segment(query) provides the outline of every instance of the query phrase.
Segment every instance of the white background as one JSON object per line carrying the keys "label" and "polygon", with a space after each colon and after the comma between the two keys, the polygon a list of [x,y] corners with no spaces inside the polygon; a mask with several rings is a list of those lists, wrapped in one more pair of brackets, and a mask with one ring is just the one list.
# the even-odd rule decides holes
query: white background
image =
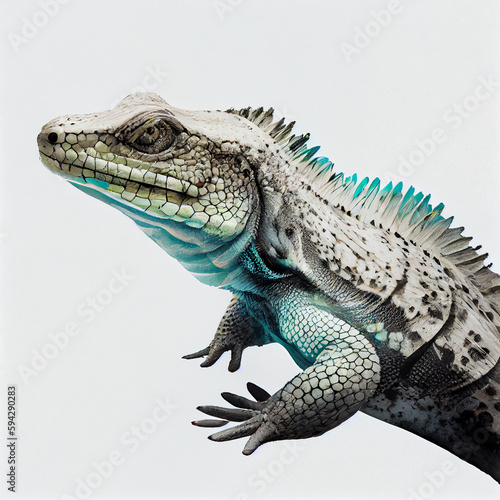
{"label": "white background", "polygon": [[[2,1],[2,130],[2,194],[1,248],[3,253],[2,328],[2,405],[7,385],[18,385],[18,499],[76,497],[77,480],[87,480],[95,462],[106,461],[111,453],[120,452],[123,462],[89,494],[89,498],[373,498],[396,499],[419,498],[498,499],[500,488],[489,476],[422,439],[361,414],[320,438],[301,441],[291,454],[283,442],[267,444],[250,457],[242,456],[243,440],[216,444],[205,439],[209,431],[192,427],[190,421],[201,416],[195,409],[198,404],[221,404],[220,391],[243,393],[249,379],[274,393],[299,370],[282,348],[274,345],[245,351],[242,369],[234,375],[227,372],[227,355],[213,368],[200,369],[197,361],[182,360],[181,355],[206,347],[229,300],[228,293],[201,285],[121,214],[78,191],[46,170],[39,161],[35,138],[44,122],[63,114],[106,110],[134,89],[154,90],[176,107],[191,109],[225,109],[229,107],[270,106],[298,122],[298,132],[312,132],[311,144],[319,144],[340,171],[387,179],[391,173],[446,204],[446,212],[499,262],[499,88],[482,92],[483,101],[460,122],[451,119],[454,105],[474,107],[474,93],[482,78],[500,80],[499,54],[500,4],[494,1],[315,1],[213,0],[67,1],[48,17],[37,1]],[[32,358],[72,321],[82,329],[36,376],[20,377],[20,366],[31,368]],[[135,277],[90,323],[77,307],[103,291],[116,270]],[[134,426],[149,425],[159,397],[179,407],[133,451],[122,439]],[[401,156],[407,159],[437,127],[445,131],[446,139],[414,169],[397,171]],[[398,10],[382,28],[374,15],[390,5]],[[435,487],[427,475],[439,478],[444,466],[452,471]],[[7,472],[4,442],[2,438],[1,477]],[[6,419],[1,416],[0,437],[5,435]],[[363,48],[360,32],[371,32]],[[346,43],[357,49],[349,59]],[[3,478],[0,491],[7,493]]]}

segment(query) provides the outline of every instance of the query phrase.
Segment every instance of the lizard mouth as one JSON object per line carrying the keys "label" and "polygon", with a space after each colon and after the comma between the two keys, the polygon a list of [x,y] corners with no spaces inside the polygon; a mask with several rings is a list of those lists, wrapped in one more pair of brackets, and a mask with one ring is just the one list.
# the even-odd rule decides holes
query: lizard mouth
{"label": "lizard mouth", "polygon": [[40,157],[45,166],[78,187],[82,186],[98,191],[123,204],[137,208],[157,218],[167,218],[179,222],[184,222],[191,226],[201,228],[209,221],[211,212],[218,213],[208,199],[203,198],[209,191],[204,187],[198,187],[185,180],[180,180],[173,176],[155,172],[154,164],[125,157],[109,152],[101,152],[91,147],[82,147],[76,144],[72,145],[70,154],[59,145],[47,147],[47,143],[39,136]]}
{"label": "lizard mouth", "polygon": [[204,233],[225,239],[234,237],[245,226],[249,211],[247,200],[237,196],[227,187],[225,178],[219,175],[218,168],[213,173],[209,161],[199,164],[170,155],[165,156],[160,160],[148,158],[147,153],[135,158],[130,150],[115,142],[112,150],[97,133],[80,133],[62,132],[59,119],[44,126],[38,137],[38,145],[41,159],[45,166],[86,193],[107,202],[136,220],[145,219],[153,226],[167,226],[176,231],[182,227],[170,223],[181,223],[194,229],[202,228]]}

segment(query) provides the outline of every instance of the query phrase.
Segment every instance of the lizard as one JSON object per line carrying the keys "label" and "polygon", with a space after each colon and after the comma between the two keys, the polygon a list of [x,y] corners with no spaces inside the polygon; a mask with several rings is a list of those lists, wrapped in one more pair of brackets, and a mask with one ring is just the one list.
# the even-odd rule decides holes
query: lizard
{"label": "lizard", "polygon": [[232,299],[209,346],[185,358],[205,358],[201,366],[212,366],[226,350],[231,353],[229,371],[238,370],[244,348],[277,342],[285,347],[301,371],[273,395],[251,383],[246,386],[253,399],[226,392],[221,395],[232,407],[205,405],[197,408],[211,418],[194,421],[196,426],[214,428],[238,422],[209,436],[214,442],[248,437],[242,453],[249,455],[266,442],[319,436],[360,411],[418,435],[442,447],[500,481],[500,276],[485,265],[485,255],[469,245],[471,238],[462,235],[464,227],[451,227],[453,218],[442,216],[444,205],[431,206],[430,197],[402,185],[335,173],[332,162],[309,145],[309,134],[293,134],[294,123],[275,119],[273,108],[247,108],[222,111],[190,111],[174,108],[154,93],[140,93],[127,96],[114,109],[94,114],[62,116],[45,124],[37,138],[42,164],[83,192],[110,205],[132,219],[139,228],[202,283],[232,291]]}

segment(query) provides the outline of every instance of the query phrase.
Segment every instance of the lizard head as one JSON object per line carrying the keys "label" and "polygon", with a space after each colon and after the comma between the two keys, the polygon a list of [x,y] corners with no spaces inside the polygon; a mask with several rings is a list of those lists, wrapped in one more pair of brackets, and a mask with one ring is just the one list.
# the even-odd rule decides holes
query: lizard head
{"label": "lizard head", "polygon": [[154,93],[131,94],[113,109],[101,113],[60,117],[46,124],[37,138],[42,161],[50,170],[65,178],[80,189],[107,202],[139,222],[158,227],[176,228],[176,235],[184,231],[188,241],[204,245],[210,236],[225,241],[232,239],[245,229],[252,213],[258,212],[257,185],[255,179],[259,141],[266,141],[266,136],[257,126],[238,114],[216,111],[184,111],[172,107]]}
{"label": "lizard head", "polygon": [[[273,121],[273,108],[266,111],[262,108],[221,111],[186,111],[172,107],[156,94],[143,93],[129,95],[113,109],[99,113],[63,116],[48,122],[37,137],[42,162],[51,170],[84,192],[107,203],[133,219],[146,234],[202,281],[221,287],[237,265],[237,256],[258,233],[269,233],[260,247],[263,252],[272,256],[277,253],[273,249],[283,239],[276,235],[275,224],[264,222],[288,211],[284,193],[296,189],[297,158],[306,165],[317,149],[306,149],[307,135],[290,135],[293,125]],[[328,172],[331,164],[314,158],[316,169]]]}

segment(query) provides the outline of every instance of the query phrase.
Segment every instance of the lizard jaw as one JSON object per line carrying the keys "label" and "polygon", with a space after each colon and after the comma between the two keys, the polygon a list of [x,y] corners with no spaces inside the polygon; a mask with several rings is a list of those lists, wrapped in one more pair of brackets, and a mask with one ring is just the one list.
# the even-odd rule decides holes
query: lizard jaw
{"label": "lizard jaw", "polygon": [[42,130],[38,137],[38,142],[42,163],[51,170],[77,186],[84,186],[98,191],[124,205],[132,206],[157,219],[168,219],[177,222],[183,222],[194,228],[203,228],[213,234],[220,234],[226,237],[231,236],[237,232],[237,219],[233,216],[229,217],[225,216],[223,202],[217,206],[213,205],[214,193],[210,193],[205,186],[198,187],[188,181],[179,179],[173,176],[151,171],[154,163],[145,162],[111,153],[103,143],[98,143],[88,147],[77,144],[62,143],[52,144],[48,139],[51,130]]}

